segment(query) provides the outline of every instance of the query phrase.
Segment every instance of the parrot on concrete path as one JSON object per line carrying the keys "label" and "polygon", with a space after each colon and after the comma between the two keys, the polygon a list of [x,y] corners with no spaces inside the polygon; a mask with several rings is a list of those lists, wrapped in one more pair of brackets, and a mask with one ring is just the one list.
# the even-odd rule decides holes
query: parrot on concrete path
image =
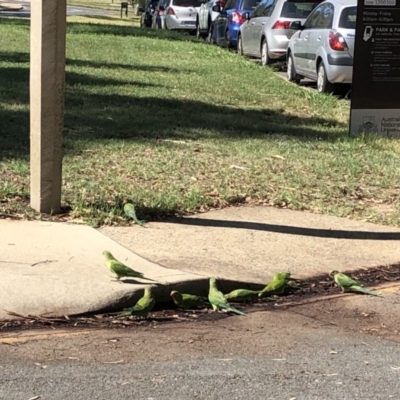
{"label": "parrot on concrete path", "polygon": [[342,292],[358,292],[370,295],[379,297],[383,297],[382,295],[376,292],[365,289],[363,284],[336,270],[329,272],[330,276],[334,278],[335,283],[341,288]]}
{"label": "parrot on concrete path", "polygon": [[228,301],[227,301],[222,292],[219,291],[216,284],[216,279],[214,278],[210,278],[209,283],[209,290],[208,299],[212,306],[213,310],[213,311],[217,311],[219,309],[224,309],[231,312],[235,313],[239,315],[246,315],[244,312],[240,311],[229,305]]}
{"label": "parrot on concrete path", "polygon": [[124,211],[127,216],[133,219],[135,223],[143,227],[144,227],[145,221],[137,219],[135,208],[134,205],[130,203],[126,203],[124,206]]}
{"label": "parrot on concrete path", "polygon": [[135,316],[145,318],[147,318],[149,314],[153,309],[155,304],[155,300],[152,294],[152,286],[147,286],[144,290],[144,295],[137,302],[133,307],[125,309],[126,312],[117,316],[117,318],[122,318],[131,316]]}
{"label": "parrot on concrete path", "polygon": [[281,272],[283,273],[278,273],[274,275],[273,280],[263,289],[258,294],[259,298],[262,298],[266,296],[275,295],[283,295],[284,293],[285,288],[288,287],[288,283],[291,279],[290,280],[291,273],[289,272]]}
{"label": "parrot on concrete path", "polygon": [[210,304],[203,298],[199,296],[190,294],[183,294],[175,290],[173,290],[170,294],[174,302],[178,307],[188,309],[201,307],[205,307]]}
{"label": "parrot on concrete path", "polygon": [[112,272],[116,275],[118,280],[123,277],[130,277],[139,278],[151,281],[155,281],[154,280],[147,278],[140,272],[136,271],[125,265],[116,259],[114,257],[109,251],[103,251],[103,255],[105,258],[106,264]]}

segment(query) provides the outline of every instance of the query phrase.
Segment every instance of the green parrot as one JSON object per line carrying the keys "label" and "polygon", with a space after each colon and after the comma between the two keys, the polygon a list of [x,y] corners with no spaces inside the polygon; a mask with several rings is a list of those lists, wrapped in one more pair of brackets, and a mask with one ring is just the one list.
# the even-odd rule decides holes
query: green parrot
{"label": "green parrot", "polygon": [[131,316],[135,316],[145,318],[147,318],[150,313],[154,307],[155,303],[155,299],[152,295],[152,288],[152,286],[145,287],[143,297],[141,297],[133,307],[125,309],[126,312],[116,317],[118,318],[122,318]]}
{"label": "green parrot", "polygon": [[206,307],[208,304],[205,299],[199,296],[195,295],[187,294],[183,294],[179,292],[174,290],[175,291],[171,291],[170,295],[177,306],[181,308],[192,309],[190,308]]}
{"label": "green parrot", "polygon": [[145,221],[141,220],[140,220],[137,218],[135,209],[134,205],[130,203],[126,203],[124,206],[124,211],[127,216],[133,219],[135,223],[143,227],[144,227]]}
{"label": "green parrot", "polygon": [[341,288],[342,292],[358,292],[370,295],[379,297],[383,297],[381,294],[365,289],[363,284],[354,280],[348,276],[336,270],[329,272],[330,276],[334,278],[335,283]]}
{"label": "green parrot", "polygon": [[259,298],[262,298],[266,296],[273,295],[283,295],[285,289],[288,285],[288,283],[291,279],[290,280],[291,273],[289,272],[281,272],[283,273],[278,273],[274,275],[273,280],[263,289],[258,294]]}
{"label": "green parrot", "polygon": [[136,271],[125,265],[113,257],[113,255],[108,251],[103,251],[102,255],[103,254],[105,258],[106,264],[113,273],[117,276],[117,280],[123,277],[131,277],[144,279],[154,281],[154,280],[147,278],[140,272]]}
{"label": "green parrot", "polygon": [[224,309],[231,312],[235,313],[239,315],[246,315],[245,313],[230,306],[228,302],[224,296],[223,293],[218,290],[216,283],[216,279],[214,278],[210,278],[209,283],[209,290],[208,299],[211,305],[212,305],[213,311],[217,311],[219,309]]}
{"label": "green parrot", "polygon": [[224,295],[227,301],[228,300],[234,302],[248,302],[255,301],[258,299],[258,295],[259,291],[250,290],[244,289],[236,289],[227,294]]}

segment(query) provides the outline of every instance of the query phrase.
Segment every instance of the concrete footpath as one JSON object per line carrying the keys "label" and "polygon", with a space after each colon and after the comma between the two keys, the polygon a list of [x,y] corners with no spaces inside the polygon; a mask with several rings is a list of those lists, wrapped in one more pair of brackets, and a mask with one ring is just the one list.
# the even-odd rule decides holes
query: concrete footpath
{"label": "concrete footpath", "polygon": [[23,9],[23,6],[17,3],[5,2],[0,1],[0,12],[5,12],[18,11]]}
{"label": "concrete footpath", "polygon": [[400,229],[321,215],[264,207],[240,207],[216,211],[175,221],[147,223],[145,228],[134,225],[127,227],[105,227],[99,230],[83,225],[60,223],[0,220],[0,319],[9,318],[5,310],[34,315],[46,313],[58,315],[120,309],[132,305],[142,294],[143,285],[131,280],[121,283],[116,281],[105,265],[102,252],[109,249],[118,259],[162,284],[154,288],[158,301],[166,301],[172,288],[206,295],[209,275],[223,278],[220,289],[227,291],[235,287],[250,287],[265,284],[276,272],[289,269],[294,277],[305,278],[328,273],[331,269],[348,270],[400,263]]}

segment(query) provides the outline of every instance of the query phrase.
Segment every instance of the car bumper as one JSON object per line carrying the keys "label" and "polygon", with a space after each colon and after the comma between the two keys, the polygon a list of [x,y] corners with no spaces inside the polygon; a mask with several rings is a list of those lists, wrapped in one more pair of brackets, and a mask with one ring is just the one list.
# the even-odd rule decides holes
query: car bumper
{"label": "car bumper", "polygon": [[269,54],[271,58],[276,59],[286,59],[286,55],[289,41],[290,39],[285,35],[269,35],[271,36],[267,37],[269,49]]}
{"label": "car bumper", "polygon": [[238,33],[241,25],[239,24],[231,24],[229,28],[230,39],[230,43],[232,46],[236,46],[237,45],[238,37]]}
{"label": "car bumper", "polygon": [[353,68],[352,66],[330,65],[328,64],[326,67],[327,71],[326,71],[329,82],[334,83],[352,83]]}
{"label": "car bumper", "polygon": [[165,19],[165,23],[168,29],[180,29],[187,30],[196,29],[196,19],[185,20],[177,19],[176,17],[170,16],[166,16]]}

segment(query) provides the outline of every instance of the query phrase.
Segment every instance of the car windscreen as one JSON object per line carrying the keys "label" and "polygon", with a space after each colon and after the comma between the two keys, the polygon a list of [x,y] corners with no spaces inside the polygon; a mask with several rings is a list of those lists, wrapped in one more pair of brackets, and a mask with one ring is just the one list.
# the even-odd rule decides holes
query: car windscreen
{"label": "car windscreen", "polygon": [[304,19],[308,17],[311,12],[322,0],[318,0],[314,1],[286,1],[283,5],[282,11],[281,13],[281,17],[286,18],[293,18]]}
{"label": "car windscreen", "polygon": [[355,6],[351,7],[347,7],[342,10],[339,21],[339,28],[350,29],[355,29],[356,27],[356,20],[357,8],[358,7]]}
{"label": "car windscreen", "polygon": [[252,10],[256,8],[256,7],[260,2],[260,0],[243,0],[241,5],[241,9],[244,10]]}
{"label": "car windscreen", "polygon": [[173,0],[171,4],[180,7],[201,7],[199,6],[203,3],[201,1],[197,0]]}

